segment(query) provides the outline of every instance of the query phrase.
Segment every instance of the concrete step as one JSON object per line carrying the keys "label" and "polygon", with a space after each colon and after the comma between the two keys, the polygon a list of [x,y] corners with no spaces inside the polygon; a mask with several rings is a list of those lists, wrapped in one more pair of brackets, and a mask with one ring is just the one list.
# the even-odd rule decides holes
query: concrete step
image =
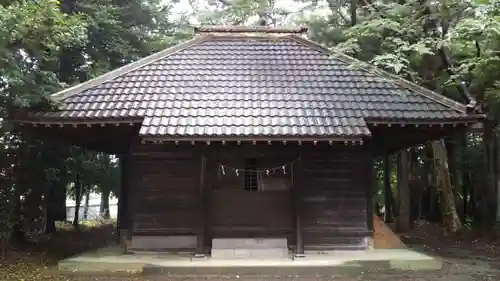
{"label": "concrete step", "polygon": [[313,253],[316,253],[328,251],[359,251],[368,250],[370,247],[367,245],[347,245],[337,244],[339,245],[333,244],[328,245],[314,246],[309,246],[304,249],[307,251],[309,251]]}
{"label": "concrete step", "polygon": [[211,254],[212,259],[225,259],[223,260],[230,259],[284,259],[288,258],[289,253],[288,248],[274,248],[258,249],[240,248],[235,249],[212,249]]}
{"label": "concrete step", "polygon": [[257,249],[280,248],[287,248],[287,238],[213,238],[212,241],[212,249]]}
{"label": "concrete step", "polygon": [[[197,277],[201,280],[205,280],[215,278],[214,280],[220,280],[223,278],[227,280],[233,280],[247,278],[254,280],[288,280],[292,276],[291,281],[299,275],[301,279],[314,280],[342,280],[341,277],[348,281],[353,281],[355,276],[358,279],[360,272],[367,269],[358,265],[334,265],[326,267],[324,266],[299,266],[247,266],[233,267],[229,266],[207,267],[172,267],[153,265],[147,265],[143,267],[142,276],[163,278],[167,276],[170,278],[181,278],[185,276],[190,278]],[[376,268],[388,268],[388,262],[384,262],[383,264],[377,263]]]}
{"label": "concrete step", "polygon": [[191,249],[196,248],[197,242],[197,235],[179,235],[177,236],[132,236],[132,240],[129,247],[130,249],[139,250],[154,251],[160,249],[164,250],[173,249]]}
{"label": "concrete step", "polygon": [[[298,262],[278,261],[251,261],[247,264],[242,264],[246,261],[234,260],[223,261],[215,263],[217,261],[207,261],[211,266],[196,265],[192,266],[145,265],[143,269],[143,275],[169,275],[169,277],[176,276],[198,276],[202,279],[209,277],[225,277],[232,276],[258,278],[257,280],[268,280],[276,278],[276,280],[287,280],[291,276],[303,278],[309,280],[342,280],[341,278],[351,277],[345,280],[357,280],[365,274],[371,271],[375,272],[377,276],[384,271],[393,277],[395,270],[407,270],[423,272],[426,270],[438,270],[442,268],[442,262],[435,259],[404,259],[399,261],[378,259],[376,260],[363,260],[337,261],[333,260],[329,262],[325,260],[317,260],[306,258]],[[242,263],[240,266],[235,263]]]}

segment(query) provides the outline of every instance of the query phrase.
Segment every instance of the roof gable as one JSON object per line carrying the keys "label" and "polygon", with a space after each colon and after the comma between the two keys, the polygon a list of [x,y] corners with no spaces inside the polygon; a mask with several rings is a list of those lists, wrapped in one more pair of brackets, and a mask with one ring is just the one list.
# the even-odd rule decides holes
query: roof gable
{"label": "roof gable", "polygon": [[347,138],[371,135],[365,122],[372,120],[440,120],[461,118],[465,116],[465,106],[438,94],[372,67],[359,68],[359,62],[342,54],[331,55],[328,50],[313,42],[295,35],[277,36],[243,36],[227,35],[201,35],[192,40],[148,57],[87,82],[53,95],[61,104],[60,111],[52,114],[55,118],[142,118],[140,134],[144,137],[164,137],[168,138],[225,136],[242,137],[256,136],[289,138],[304,137]]}

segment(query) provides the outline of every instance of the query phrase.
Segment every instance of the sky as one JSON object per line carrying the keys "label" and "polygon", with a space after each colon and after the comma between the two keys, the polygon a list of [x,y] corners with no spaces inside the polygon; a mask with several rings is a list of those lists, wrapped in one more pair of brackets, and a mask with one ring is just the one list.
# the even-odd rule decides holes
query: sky
{"label": "sky", "polygon": [[[180,0],[179,3],[174,5],[173,14],[179,17],[185,14],[192,14],[193,10],[189,2],[194,2],[202,9],[208,9],[207,0]],[[293,13],[296,12],[307,5],[309,3],[299,3],[294,0],[276,0],[275,6],[276,8],[291,12]],[[319,0],[319,4],[317,9],[315,9],[313,13],[309,12],[304,14],[304,16],[313,15],[317,15],[322,16],[328,14],[329,10],[326,4],[325,0]],[[199,24],[195,19],[190,23],[195,24]]]}

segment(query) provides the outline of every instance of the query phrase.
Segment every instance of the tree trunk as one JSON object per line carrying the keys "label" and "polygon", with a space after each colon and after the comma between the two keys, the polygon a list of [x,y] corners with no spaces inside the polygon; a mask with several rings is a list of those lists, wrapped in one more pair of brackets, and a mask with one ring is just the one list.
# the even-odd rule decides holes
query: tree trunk
{"label": "tree trunk", "polygon": [[67,182],[62,183],[64,184],[63,186],[59,185],[58,188],[55,201],[56,201],[55,212],[55,220],[58,221],[66,221],[67,217],[67,213],[66,198],[67,197],[66,192],[66,186]]}
{"label": "tree trunk", "polygon": [[433,222],[441,222],[440,202],[438,194],[438,189],[436,180],[437,176],[436,175],[437,171],[436,164],[434,160],[434,155],[433,150],[432,143],[427,143],[425,147],[426,163],[427,185],[427,192],[426,196],[427,204],[426,220]]}
{"label": "tree trunk", "polygon": [[410,222],[413,222],[418,219],[422,216],[421,210],[423,194],[425,190],[425,185],[420,179],[419,174],[420,170],[419,159],[419,155],[415,149],[409,149],[409,173],[408,182],[410,194]]}
{"label": "tree trunk", "polygon": [[409,172],[408,169],[408,151],[405,149],[399,152],[397,160],[398,160],[397,168],[398,184],[398,191],[399,205],[398,203],[399,210],[397,219],[396,224],[399,232],[407,232],[411,229],[410,212],[411,208],[410,203],[410,193],[408,181]]}
{"label": "tree trunk", "polygon": [[462,228],[462,224],[457,213],[455,205],[455,198],[449,170],[447,153],[444,141],[442,140],[432,142],[433,153],[437,171],[437,184],[440,198],[441,214],[444,224],[450,232],[456,232]]}
{"label": "tree trunk", "polygon": [[444,141],[445,146],[447,154],[448,164],[450,176],[451,185],[456,188],[453,190],[455,195],[457,194],[459,180],[457,176],[458,174],[456,156],[456,138],[446,138]]}
{"label": "tree trunk", "polygon": [[57,200],[56,194],[54,194],[58,191],[56,190],[58,187],[56,183],[52,182],[53,183],[48,184],[48,189],[45,195],[46,197],[44,201],[45,201],[45,232],[46,234],[55,233],[56,231],[56,227],[55,223],[57,214],[57,205],[55,201]]}
{"label": "tree trunk", "polygon": [[23,243],[25,240],[25,231],[22,222],[22,207],[20,191],[20,187],[17,187],[15,190],[13,215],[10,219],[14,222],[12,230],[11,239],[17,243]]}
{"label": "tree trunk", "polygon": [[85,196],[84,211],[84,216],[83,214],[84,220],[88,220],[89,210],[90,191],[87,191]]}
{"label": "tree trunk", "polygon": [[100,213],[103,219],[109,219],[110,217],[109,203],[110,191],[108,190],[103,190],[105,191],[101,191]]}
{"label": "tree trunk", "polygon": [[54,212],[55,212],[54,216],[56,221],[67,221],[67,208],[66,204],[68,179],[66,175],[68,172],[67,167],[63,164],[64,166],[60,168],[59,180],[56,186],[57,188],[54,195],[55,197],[54,202],[55,200]]}
{"label": "tree trunk", "polygon": [[468,144],[468,133],[464,133],[460,136],[461,156],[460,154],[461,169],[460,174],[461,172],[462,193],[463,197],[462,204],[463,204],[462,209],[462,221],[465,222],[467,218],[473,211],[469,206],[472,199],[470,184],[470,179],[468,165],[466,157],[467,150]]}
{"label": "tree trunk", "polygon": [[498,134],[495,133],[495,140],[494,142],[495,146],[494,155],[496,163],[495,167],[495,171],[496,179],[495,178],[496,186],[496,196],[497,194],[496,201],[496,210],[497,208],[496,217],[496,225],[498,226],[500,222],[500,149],[499,138]]}
{"label": "tree trunk", "polygon": [[350,10],[351,26],[355,26],[357,23],[357,5],[358,0],[350,0]]}
{"label": "tree trunk", "polygon": [[[7,197],[6,199],[10,197],[8,190],[12,185],[10,184],[14,183],[15,189],[13,198],[13,212],[10,218],[7,212],[2,218],[1,221],[8,220],[13,223],[11,237],[9,238],[13,241],[21,243],[25,241],[25,231],[23,225],[23,217],[26,217],[26,210],[23,211],[21,196],[25,190],[30,187],[31,181],[35,175],[28,177],[27,175],[29,171],[26,164],[25,160],[27,160],[31,157],[26,148],[26,143],[20,143],[19,152],[17,162],[12,155],[9,163],[17,163],[13,167],[14,182],[11,182],[4,191]],[[38,194],[39,189],[36,189],[28,194],[24,204],[24,209],[26,209],[26,203],[31,203],[31,202],[32,194]],[[28,206],[30,207],[35,206],[39,202],[38,201]],[[3,201],[2,204],[6,204]]]}
{"label": "tree trunk", "polygon": [[272,23],[274,24],[274,19],[271,18],[270,10],[274,8],[270,6],[270,2],[266,0],[259,0],[261,1],[256,1],[257,6],[257,10],[256,12],[259,17],[258,22],[259,26],[268,26],[270,22],[269,21],[269,20],[273,21]]}
{"label": "tree trunk", "polygon": [[75,187],[75,207],[73,225],[78,229],[79,227],[79,211],[81,202],[82,190],[80,178],[80,174],[78,172],[76,176]]}
{"label": "tree trunk", "polygon": [[483,134],[484,148],[485,173],[485,181],[480,197],[480,203],[481,217],[480,221],[482,230],[489,232],[494,227],[496,219],[496,195],[495,158],[494,152],[495,140],[493,129],[493,122],[489,117],[483,122],[484,130]]}

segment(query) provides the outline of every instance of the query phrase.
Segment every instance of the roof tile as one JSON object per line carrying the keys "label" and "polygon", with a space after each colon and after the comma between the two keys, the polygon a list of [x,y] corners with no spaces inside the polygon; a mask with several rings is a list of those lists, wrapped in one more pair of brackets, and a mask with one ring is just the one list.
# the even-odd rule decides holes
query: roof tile
{"label": "roof tile", "polygon": [[357,137],[370,135],[366,122],[369,118],[388,119],[435,119],[464,117],[465,113],[435,101],[421,94],[368,71],[352,67],[347,63],[289,37],[273,38],[223,37],[211,36],[201,41],[77,93],[64,98],[58,116],[68,118],[75,116],[97,119],[103,117],[143,117],[140,135],[145,136],[184,137],[249,136],[282,137],[318,136],[325,137]]}

